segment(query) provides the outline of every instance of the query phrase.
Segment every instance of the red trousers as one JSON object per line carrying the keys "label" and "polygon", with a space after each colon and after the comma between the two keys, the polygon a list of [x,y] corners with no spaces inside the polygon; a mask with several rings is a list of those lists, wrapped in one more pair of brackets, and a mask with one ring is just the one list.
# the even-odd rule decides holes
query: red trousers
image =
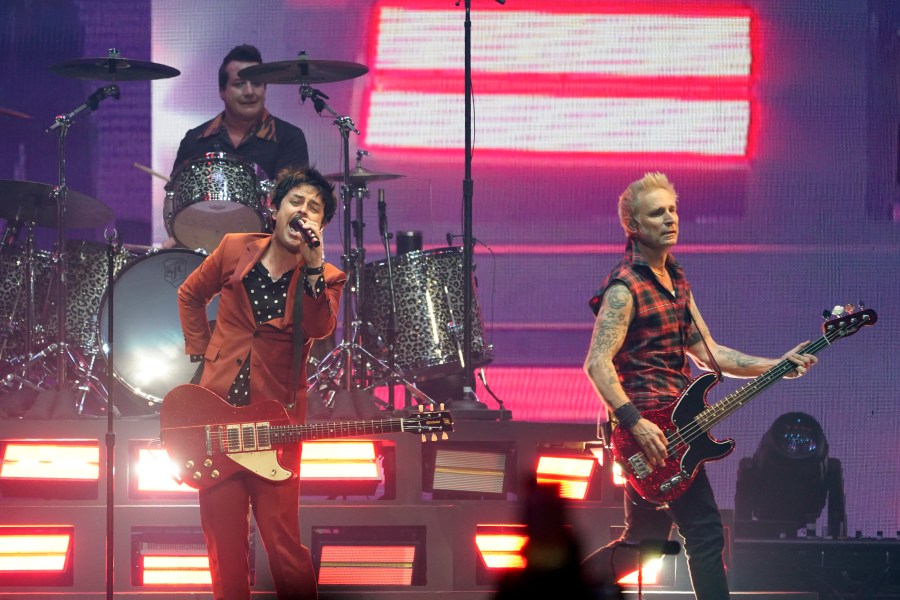
{"label": "red trousers", "polygon": [[309,551],[301,544],[298,513],[299,495],[299,478],[295,477],[285,482],[277,483],[269,482],[250,474],[242,474],[200,492],[199,499],[202,525],[206,539],[213,585],[213,595],[216,600],[250,600],[249,553],[249,528],[251,506],[268,559],[278,600],[315,600],[317,596],[316,578]]}

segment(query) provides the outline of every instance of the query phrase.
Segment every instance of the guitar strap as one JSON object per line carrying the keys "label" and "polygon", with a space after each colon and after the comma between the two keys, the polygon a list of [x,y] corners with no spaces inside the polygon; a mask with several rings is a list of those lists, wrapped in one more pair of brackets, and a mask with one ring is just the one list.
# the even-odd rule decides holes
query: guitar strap
{"label": "guitar strap", "polygon": [[284,405],[291,410],[296,404],[296,399],[298,386],[300,375],[300,364],[305,342],[302,325],[303,319],[303,296],[305,292],[302,280],[304,276],[302,268],[297,271],[297,278],[294,283],[295,287],[294,303],[292,308],[293,322],[293,341],[292,354],[291,383],[289,391],[290,395]]}
{"label": "guitar strap", "polygon": [[709,347],[705,336],[697,320],[693,314],[693,309],[691,301],[691,296],[689,296],[687,300],[688,316],[688,334],[689,332],[691,321],[695,325],[700,335],[705,350],[711,365],[714,369],[717,376],[717,381],[722,381],[724,377],[722,372]]}

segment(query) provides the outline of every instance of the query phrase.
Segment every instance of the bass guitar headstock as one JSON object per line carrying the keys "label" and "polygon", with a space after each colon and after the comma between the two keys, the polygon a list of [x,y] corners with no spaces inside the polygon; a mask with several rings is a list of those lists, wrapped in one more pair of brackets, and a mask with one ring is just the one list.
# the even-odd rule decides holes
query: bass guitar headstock
{"label": "bass guitar headstock", "polygon": [[875,310],[865,308],[861,300],[857,307],[852,304],[838,305],[832,309],[823,311],[822,316],[827,320],[823,324],[823,332],[830,341],[838,338],[847,337],[854,334],[862,328],[876,323],[878,318]]}
{"label": "bass guitar headstock", "polygon": [[453,418],[449,411],[444,410],[443,404],[441,404],[438,411],[434,411],[431,405],[427,411],[424,405],[419,405],[417,412],[401,419],[403,431],[413,433],[421,434],[423,443],[430,437],[430,441],[436,441],[439,439],[438,434],[440,434],[440,439],[445,440],[449,437],[447,432],[453,432]]}

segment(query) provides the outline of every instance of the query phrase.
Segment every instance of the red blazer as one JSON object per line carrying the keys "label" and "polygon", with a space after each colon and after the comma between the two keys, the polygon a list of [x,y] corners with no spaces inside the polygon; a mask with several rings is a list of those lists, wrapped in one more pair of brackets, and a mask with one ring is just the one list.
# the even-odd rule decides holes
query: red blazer
{"label": "red blazer", "polygon": [[[242,279],[261,258],[271,239],[270,233],[226,234],[219,245],[185,281],[178,290],[179,310],[187,354],[202,354],[206,360],[200,385],[225,398],[248,353],[250,357],[251,402],[268,399],[288,404],[291,382],[293,331],[293,304],[296,293],[302,293],[305,344],[302,351],[300,376],[294,408],[288,411],[295,422],[304,423],[306,414],[306,364],[313,340],[328,337],[335,329],[340,298],[346,279],[345,274],[329,263],[325,267],[326,292],[315,299],[302,291],[302,261],[295,267],[288,293],[283,317],[273,319],[257,326]],[[210,328],[206,314],[206,306],[219,293],[219,304],[214,333]]]}

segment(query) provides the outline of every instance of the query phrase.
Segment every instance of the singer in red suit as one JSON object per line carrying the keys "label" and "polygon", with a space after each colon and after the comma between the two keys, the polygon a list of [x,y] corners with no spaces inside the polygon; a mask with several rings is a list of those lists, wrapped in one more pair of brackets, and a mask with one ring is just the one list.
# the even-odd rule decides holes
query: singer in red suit
{"label": "singer in red suit", "polygon": [[[210,256],[186,280],[178,292],[180,316],[188,355],[201,364],[198,384],[239,406],[266,399],[283,402],[291,419],[299,424],[306,420],[306,363],[313,340],[328,336],[335,330],[339,301],[346,277],[338,268],[324,262],[321,235],[334,214],[337,204],[333,187],[312,167],[280,173],[272,198],[273,234],[228,234]],[[296,476],[285,482],[271,482],[246,473],[200,492],[199,500],[202,524],[208,549],[215,600],[249,600],[249,525],[251,508],[266,551],[279,600],[315,599],[318,593],[309,550],[301,545],[298,514],[299,480]],[[206,305],[219,294],[219,306],[215,328],[212,332],[206,317]],[[284,450],[282,464],[299,466],[299,447]],[[300,373],[294,382],[292,367],[295,350],[300,353]],[[302,338],[294,324],[302,317]]]}

